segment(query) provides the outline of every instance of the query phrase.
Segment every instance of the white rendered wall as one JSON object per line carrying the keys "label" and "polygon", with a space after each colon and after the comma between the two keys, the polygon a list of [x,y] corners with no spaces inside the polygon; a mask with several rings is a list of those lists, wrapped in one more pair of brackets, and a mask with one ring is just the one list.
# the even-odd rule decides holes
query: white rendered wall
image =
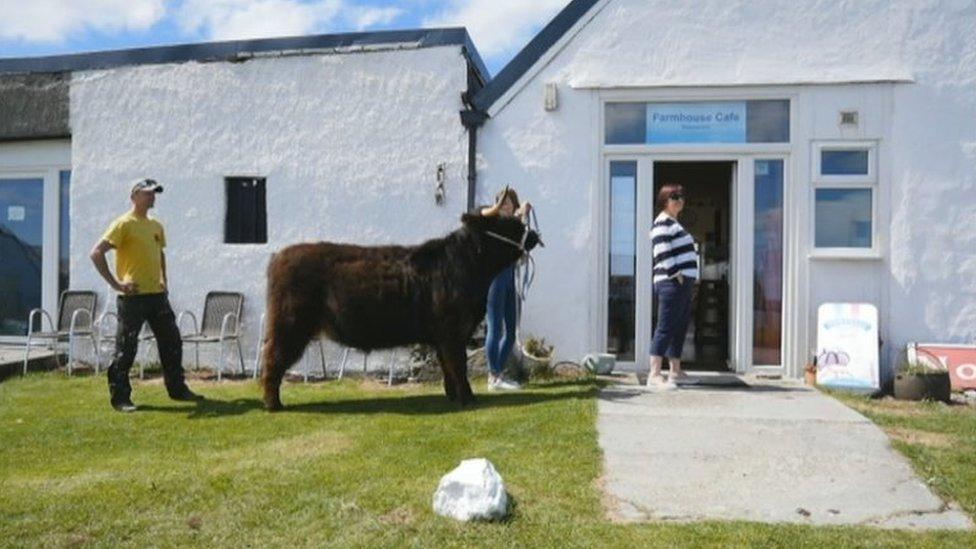
{"label": "white rendered wall", "polygon": [[[509,183],[537,205],[548,248],[537,253],[538,275],[523,322],[523,330],[554,338],[560,358],[575,358],[602,347],[603,327],[595,323],[594,306],[602,273],[592,267],[601,247],[595,217],[606,206],[595,199],[602,172],[600,96],[626,88],[637,94],[658,89],[740,93],[748,89],[779,90],[794,97],[794,139],[789,156],[797,210],[791,212],[798,227],[799,248],[795,256],[801,313],[795,327],[797,344],[787,350],[787,372],[794,376],[815,342],[813,319],[818,302],[855,299],[878,303],[881,313],[884,364],[890,368],[903,344],[910,340],[969,341],[976,339],[976,168],[976,1],[874,0],[841,4],[812,0],[785,2],[745,0],[701,0],[690,2],[655,0],[611,0],[601,3],[542,63],[494,106],[479,141],[479,200]],[[878,139],[880,260],[808,259],[813,243],[811,151],[814,140]],[[839,109],[859,109],[862,125],[855,131],[841,130],[837,123]],[[543,89],[548,81],[558,84],[560,105],[555,113],[543,110]],[[869,85],[846,84],[866,81],[907,82]]]}
{"label": "white rendered wall", "polygon": [[[139,176],[154,177],[166,187],[152,214],[164,223],[168,244],[166,252],[173,309],[192,309],[199,317],[207,290],[219,289],[244,292],[247,354],[252,358],[260,315],[264,307],[265,269],[270,254],[288,244],[320,240],[366,244],[414,244],[453,230],[466,206],[467,137],[459,121],[460,95],[466,86],[466,63],[459,46],[412,50],[259,59],[241,63],[194,63],[130,67],[74,74],[71,89],[72,160],[72,287],[107,289],[88,261],[88,252],[112,219],[129,208],[127,182]],[[268,244],[264,245],[223,244],[225,204],[224,176],[249,175],[267,177]],[[446,201],[442,207],[435,204],[437,164],[446,164]]]}

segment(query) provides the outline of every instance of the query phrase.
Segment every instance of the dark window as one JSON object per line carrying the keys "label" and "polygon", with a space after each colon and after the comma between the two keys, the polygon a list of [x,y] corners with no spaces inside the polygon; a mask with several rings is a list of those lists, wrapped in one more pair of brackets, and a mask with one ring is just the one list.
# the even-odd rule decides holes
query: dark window
{"label": "dark window", "polygon": [[267,243],[266,196],[266,179],[250,177],[226,177],[225,182],[226,190],[225,243],[233,244],[254,243]]}

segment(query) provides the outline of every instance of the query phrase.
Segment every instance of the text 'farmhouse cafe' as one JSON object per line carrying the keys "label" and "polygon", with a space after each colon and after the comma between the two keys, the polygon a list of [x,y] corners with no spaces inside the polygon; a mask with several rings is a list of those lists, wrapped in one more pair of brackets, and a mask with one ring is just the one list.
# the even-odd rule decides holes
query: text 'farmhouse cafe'
{"label": "text 'farmhouse cafe'", "polygon": [[522,309],[521,332],[554,343],[556,360],[578,360],[590,353],[613,353],[618,369],[646,369],[654,318],[650,233],[658,190],[667,183],[683,184],[687,204],[679,219],[699,248],[700,268],[683,358],[691,369],[801,377],[818,341],[818,314],[876,310],[881,381],[888,380],[912,341],[970,344],[976,337],[976,13],[973,2],[894,0],[833,4],[809,0],[781,3],[733,1],[573,0],[498,75],[490,75],[465,28],[417,29],[193,44],[0,61],[0,341],[24,342],[31,308],[55,309],[63,289],[97,290],[99,314],[115,305],[87,255],[110,221],[128,207],[128,183],[147,176],[166,186],[153,213],[165,226],[170,297],[175,310],[199,310],[209,290],[232,290],[244,294],[244,356],[253,356],[264,305],[265,269],[271,253],[294,242],[324,240],[362,244],[415,244],[458,228],[460,214],[490,201],[507,184],[535,206],[546,247],[535,250],[536,277]]}

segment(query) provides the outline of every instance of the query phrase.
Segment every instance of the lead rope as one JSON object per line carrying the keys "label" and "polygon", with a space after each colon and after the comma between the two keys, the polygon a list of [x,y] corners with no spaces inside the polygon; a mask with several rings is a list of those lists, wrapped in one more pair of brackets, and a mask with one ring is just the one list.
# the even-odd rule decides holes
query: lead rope
{"label": "lead rope", "polygon": [[[522,323],[522,307],[527,298],[528,291],[534,281],[535,273],[535,263],[534,258],[526,251],[516,264],[515,272],[516,298],[516,343],[521,355],[523,343],[521,321]],[[538,227],[538,222],[534,208],[529,211],[526,227],[526,236],[530,230],[533,230],[541,237]]]}

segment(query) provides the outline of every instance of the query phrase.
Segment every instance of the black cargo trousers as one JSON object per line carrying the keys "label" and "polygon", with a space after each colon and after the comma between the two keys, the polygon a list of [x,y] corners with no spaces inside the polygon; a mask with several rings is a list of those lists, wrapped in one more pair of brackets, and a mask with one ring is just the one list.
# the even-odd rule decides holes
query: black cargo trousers
{"label": "black cargo trousers", "polygon": [[166,389],[170,396],[177,395],[186,390],[182,360],[182,341],[175,317],[166,293],[117,296],[117,307],[118,321],[114,356],[107,373],[109,389],[113,403],[119,400],[129,400],[131,393],[131,386],[129,380],[129,371],[135,359],[139,340],[139,334],[144,322],[148,323],[155,337],[163,372]]}

